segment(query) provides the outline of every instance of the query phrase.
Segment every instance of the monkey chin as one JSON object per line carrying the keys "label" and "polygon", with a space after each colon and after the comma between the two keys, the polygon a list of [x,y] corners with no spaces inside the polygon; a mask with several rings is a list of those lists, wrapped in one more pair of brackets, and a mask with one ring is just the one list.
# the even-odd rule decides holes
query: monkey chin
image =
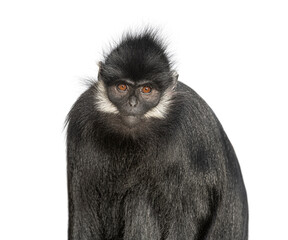
{"label": "monkey chin", "polygon": [[121,116],[121,118],[123,122],[123,124],[127,127],[131,129],[137,127],[140,122],[141,124],[141,120],[142,120],[140,116],[129,115],[127,116]]}

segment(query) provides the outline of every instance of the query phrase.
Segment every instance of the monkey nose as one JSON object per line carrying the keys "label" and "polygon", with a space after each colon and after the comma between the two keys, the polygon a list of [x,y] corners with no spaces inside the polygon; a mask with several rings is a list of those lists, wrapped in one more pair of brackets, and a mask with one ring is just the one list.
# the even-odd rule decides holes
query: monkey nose
{"label": "monkey nose", "polygon": [[131,107],[135,107],[137,104],[137,98],[135,96],[131,96],[129,99],[129,104]]}

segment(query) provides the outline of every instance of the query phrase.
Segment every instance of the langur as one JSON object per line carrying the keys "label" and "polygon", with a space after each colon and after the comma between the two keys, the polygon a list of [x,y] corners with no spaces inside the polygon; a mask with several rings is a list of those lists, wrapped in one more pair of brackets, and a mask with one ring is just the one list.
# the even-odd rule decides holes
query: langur
{"label": "langur", "polygon": [[239,164],[232,146],[219,121],[205,101],[193,90],[178,80],[178,75],[173,68],[166,46],[155,30],[146,30],[139,33],[127,34],[121,40],[104,58],[99,64],[99,72],[97,81],[91,83],[89,87],[79,98],[73,106],[67,117],[67,157],[69,212],[69,225],[68,236],[70,240],[248,240],[248,209],[246,193]]}

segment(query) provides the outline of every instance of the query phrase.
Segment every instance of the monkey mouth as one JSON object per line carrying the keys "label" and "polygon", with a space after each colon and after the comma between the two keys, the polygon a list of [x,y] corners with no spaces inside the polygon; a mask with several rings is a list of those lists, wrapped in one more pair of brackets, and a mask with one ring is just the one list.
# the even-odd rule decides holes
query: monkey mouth
{"label": "monkey mouth", "polygon": [[124,124],[125,125],[130,128],[133,128],[137,126],[137,123],[138,125],[141,121],[141,120],[140,116],[134,115],[128,115],[124,116],[121,116],[122,120]]}

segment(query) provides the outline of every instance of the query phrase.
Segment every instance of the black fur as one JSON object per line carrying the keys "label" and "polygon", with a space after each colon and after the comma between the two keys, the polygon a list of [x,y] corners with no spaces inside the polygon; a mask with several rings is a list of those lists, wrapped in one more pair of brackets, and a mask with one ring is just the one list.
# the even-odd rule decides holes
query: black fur
{"label": "black fur", "polygon": [[[67,144],[69,205],[69,240],[135,240],[139,239],[160,240],[204,240],[246,240],[248,236],[248,209],[245,189],[236,155],[221,125],[208,105],[191,89],[179,81],[173,96],[173,102],[165,119],[149,119],[133,130],[121,129],[117,114],[101,113],[95,107],[96,83],[80,96],[68,115]],[[164,48],[155,35],[148,31],[143,34],[126,37],[106,58],[99,74],[108,85],[119,76],[137,81],[163,74],[171,75],[171,67]],[[156,79],[165,90],[173,81],[168,77]]]}

